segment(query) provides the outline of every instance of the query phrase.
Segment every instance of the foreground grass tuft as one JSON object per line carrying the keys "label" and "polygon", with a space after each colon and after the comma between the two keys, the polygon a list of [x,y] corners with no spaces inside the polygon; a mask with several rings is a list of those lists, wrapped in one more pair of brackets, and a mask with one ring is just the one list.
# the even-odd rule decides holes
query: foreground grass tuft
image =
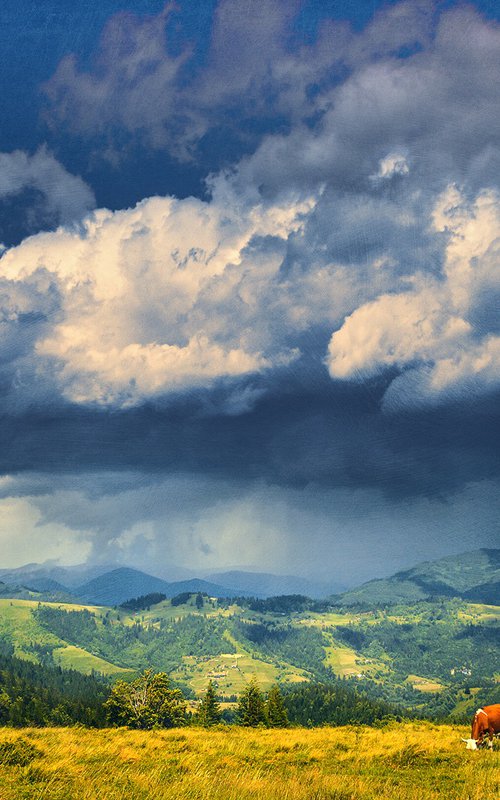
{"label": "foreground grass tuft", "polygon": [[467,752],[459,739],[467,730],[427,723],[407,723],[383,728],[335,728],[275,730],[254,730],[234,728],[196,729],[145,732],[122,729],[94,730],[71,728],[28,729],[22,730],[4,729],[0,730],[0,797],[4,800],[68,800],[217,800],[377,800],[398,796],[407,800],[474,800],[499,796],[500,753],[483,751]]}
{"label": "foreground grass tuft", "polygon": [[42,751],[31,743],[22,738],[11,741],[8,740],[0,742],[0,764],[8,766],[25,766],[31,763],[33,760],[42,755]]}

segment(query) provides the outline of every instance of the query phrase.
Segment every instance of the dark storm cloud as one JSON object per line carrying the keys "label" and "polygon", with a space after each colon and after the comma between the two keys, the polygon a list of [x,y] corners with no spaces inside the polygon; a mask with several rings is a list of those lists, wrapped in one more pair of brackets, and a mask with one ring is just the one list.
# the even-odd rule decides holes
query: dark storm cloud
{"label": "dark storm cloud", "polygon": [[[431,2],[401,2],[380,9],[364,28],[356,31],[344,22],[322,20],[313,39],[297,39],[297,21],[304,4],[268,0],[257,19],[246,3],[220,2],[215,7],[208,46],[202,57],[194,56],[185,42],[178,48],[170,47],[172,8],[146,17],[123,12],[109,19],[93,62],[83,65],[73,55],[65,58],[46,87],[56,125],[68,126],[80,135],[110,136],[107,159],[122,158],[112,141],[117,128],[150,149],[166,149],[174,158],[197,160],[207,136],[236,119],[242,146],[233,150],[225,139],[224,152],[233,168],[209,178],[211,210],[243,203],[242,217],[249,218],[253,207],[313,198],[310,210],[301,212],[302,223],[297,231],[282,226],[277,235],[286,243],[280,282],[273,277],[263,289],[254,262],[272,259],[262,230],[256,230],[239,254],[251,271],[228,269],[183,309],[189,321],[182,332],[187,341],[211,331],[208,344],[214,349],[222,339],[237,345],[243,373],[271,368],[296,351],[296,338],[314,322],[332,334],[326,363],[333,378],[371,375],[388,367],[418,367],[393,382],[384,405],[441,400],[460,383],[465,394],[475,379],[487,393],[497,382],[499,343],[487,321],[493,316],[477,306],[498,289],[483,268],[473,302],[471,285],[463,286],[463,276],[484,253],[464,254],[462,266],[453,268],[454,238],[496,237],[494,227],[481,212],[487,191],[498,182],[500,93],[494,76],[500,67],[500,27],[467,5],[448,9]],[[66,397],[86,400],[128,398],[126,380],[140,381],[136,370],[125,369],[120,376],[75,377],[74,357],[51,340],[50,353],[61,357],[71,384],[61,388]],[[218,375],[234,373],[218,350],[200,359],[185,347],[182,355],[196,372],[202,361],[219,361]],[[137,394],[148,397],[157,382],[157,368]],[[150,339],[171,345],[173,336],[159,327]],[[270,293],[283,288],[283,304],[270,304]],[[363,343],[365,329],[375,329],[374,343]],[[142,344],[141,356],[151,364],[154,354]],[[248,324],[239,342],[235,320]],[[498,195],[490,193],[489,205],[499,208]],[[471,297],[469,304],[456,300],[463,293]],[[282,341],[286,340],[292,349],[285,355]],[[217,164],[217,145],[210,147]],[[426,332],[419,323],[428,316]],[[267,338],[253,335],[266,330]]]}
{"label": "dark storm cloud", "polygon": [[[28,472],[69,473],[105,470],[112,472],[133,471],[161,475],[184,472],[246,482],[262,478],[275,485],[298,487],[314,484],[337,488],[374,487],[393,497],[419,495],[440,496],[464,487],[469,481],[498,478],[500,434],[497,395],[476,402],[473,415],[468,405],[458,402],[454,408],[388,415],[381,414],[379,404],[385,387],[373,383],[370,387],[318,388],[313,394],[298,390],[261,400],[253,412],[238,416],[201,416],[204,406],[199,397],[185,398],[168,411],[149,409],[109,413],[61,408],[52,414],[26,414],[19,418],[3,417],[0,429],[0,469],[5,475]],[[110,489],[104,484],[103,493]]]}

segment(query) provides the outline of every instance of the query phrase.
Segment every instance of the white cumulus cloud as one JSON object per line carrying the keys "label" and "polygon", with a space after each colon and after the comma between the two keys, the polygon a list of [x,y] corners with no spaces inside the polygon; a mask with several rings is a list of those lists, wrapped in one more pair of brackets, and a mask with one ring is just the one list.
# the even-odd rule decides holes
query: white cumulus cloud
{"label": "white cumulus cloud", "polygon": [[155,396],[196,386],[206,386],[218,378],[240,376],[288,363],[297,353],[272,333],[263,313],[279,271],[287,236],[301,227],[301,214],[310,208],[310,202],[239,208],[236,196],[230,204],[215,197],[210,203],[194,199],[151,198],[126,211],[112,212],[101,209],[85,219],[78,228],[65,228],[31,237],[2,255],[1,268],[7,283],[4,310],[7,333],[17,319],[17,297],[43,275],[55,288],[55,308],[43,311],[47,303],[33,290],[25,301],[26,313],[43,321],[31,342],[35,371],[46,380],[49,374],[58,392],[71,402],[129,406]]}
{"label": "white cumulus cloud", "polygon": [[411,276],[413,287],[408,291],[382,295],[372,302],[362,305],[347,317],[341,328],[332,335],[329,345],[327,364],[333,378],[360,378],[374,374],[387,367],[412,368],[409,377],[396,379],[388,395],[394,403],[399,392],[410,403],[412,392],[416,401],[439,399],[447,395],[489,387],[500,383],[500,337],[488,327],[489,320],[484,321],[484,296],[500,298],[500,274],[498,269],[500,249],[500,195],[495,191],[483,191],[470,203],[455,186],[450,186],[438,200],[432,217],[435,231],[448,237],[442,275],[435,277],[421,275]]}

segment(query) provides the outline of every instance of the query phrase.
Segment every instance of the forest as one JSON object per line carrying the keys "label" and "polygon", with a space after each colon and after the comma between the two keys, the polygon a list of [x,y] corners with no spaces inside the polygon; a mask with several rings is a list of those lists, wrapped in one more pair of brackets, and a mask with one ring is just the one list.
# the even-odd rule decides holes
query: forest
{"label": "forest", "polygon": [[197,718],[208,693],[218,705],[218,713],[208,710],[208,718],[241,725],[240,704],[253,685],[261,724],[268,725],[267,701],[277,694],[289,724],[309,725],[359,723],[374,724],[385,718],[403,718],[466,721],[474,708],[497,697],[499,633],[497,608],[451,598],[366,610],[336,607],[298,595],[269,598],[212,599],[198,592],[184,592],[169,600],[159,593],[142,595],[114,608],[8,598],[0,601],[0,724],[8,725],[84,724],[98,727],[114,723],[107,704],[117,685],[125,692],[145,671],[168,676],[169,689],[182,698],[181,724],[190,724]]}

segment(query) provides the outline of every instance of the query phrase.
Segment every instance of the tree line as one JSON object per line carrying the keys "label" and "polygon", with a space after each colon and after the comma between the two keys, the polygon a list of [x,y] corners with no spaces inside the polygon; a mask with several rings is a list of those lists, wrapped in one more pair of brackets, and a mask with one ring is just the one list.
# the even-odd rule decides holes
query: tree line
{"label": "tree line", "polygon": [[33,726],[37,727],[81,724],[92,727],[121,726],[143,729],[194,724],[209,727],[223,722],[254,727],[285,727],[290,724],[308,725],[361,723],[370,724],[394,713],[394,708],[385,703],[370,699],[361,693],[341,684],[307,684],[283,691],[276,684],[265,694],[253,677],[238,696],[235,710],[228,711],[217,695],[215,684],[211,680],[196,708],[179,687],[174,685],[166,673],[146,670],[132,680],[119,680],[113,684],[97,674],[87,676],[76,671],[39,665],[4,653],[0,658],[0,725],[18,727]]}
{"label": "tree line", "polygon": [[196,724],[208,727],[225,721],[249,727],[286,727],[290,724],[306,726],[325,725],[377,724],[386,719],[398,719],[398,711],[394,706],[368,697],[365,693],[347,686],[343,681],[321,684],[305,684],[282,692],[278,685],[273,685],[265,695],[254,676],[246,685],[238,698],[235,713],[228,719],[219,701],[214,683],[210,681],[196,711],[186,715],[185,699],[181,691],[171,684],[167,675],[147,670],[132,682],[118,681],[112,688],[109,698],[104,704],[108,725],[125,725],[133,728],[174,727],[183,724]]}
{"label": "tree line", "polygon": [[[214,684],[210,680],[196,712],[186,715],[185,699],[179,689],[172,686],[167,675],[147,670],[132,682],[118,681],[113,687],[109,697],[104,704],[107,722],[112,725],[125,726],[141,729],[149,729],[157,727],[168,728],[190,723],[207,727],[221,723],[223,719],[223,711],[217,696]],[[286,727],[289,723],[282,693],[277,685],[273,686],[265,697],[254,678],[243,690],[239,698],[234,722],[245,726]]]}
{"label": "tree line", "polygon": [[106,712],[104,704],[110,692],[109,684],[93,675],[88,676],[73,670],[64,670],[58,667],[50,668],[21,659],[4,652],[0,657],[0,725],[8,725],[14,727],[81,724],[92,727],[103,727],[106,723]]}

